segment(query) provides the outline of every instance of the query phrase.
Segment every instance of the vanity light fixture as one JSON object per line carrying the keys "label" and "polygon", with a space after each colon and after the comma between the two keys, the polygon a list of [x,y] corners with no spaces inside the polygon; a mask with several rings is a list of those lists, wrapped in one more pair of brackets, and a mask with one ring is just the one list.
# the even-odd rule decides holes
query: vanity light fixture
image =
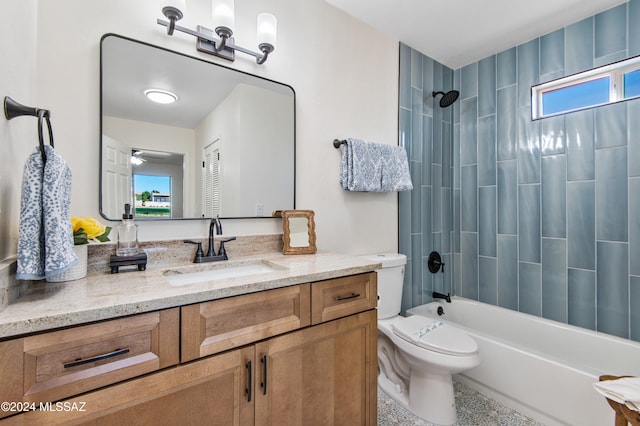
{"label": "vanity light fixture", "polygon": [[173,93],[165,90],[155,89],[148,89],[144,91],[145,96],[150,100],[157,103],[164,104],[169,104],[174,102],[177,100],[177,96]]}
{"label": "vanity light fixture", "polygon": [[277,20],[275,16],[269,13],[260,13],[257,17],[257,37],[259,53],[235,45],[233,35],[235,21],[234,12],[234,0],[212,0],[212,6],[213,24],[214,30],[198,25],[196,31],[176,25],[176,22],[182,18],[185,5],[184,0],[166,0],[162,11],[168,21],[157,19],[158,24],[167,27],[167,34],[172,36],[175,30],[197,37],[197,50],[232,61],[235,61],[235,51],[239,51],[248,55],[255,56],[257,64],[263,64],[267,59],[268,55],[275,50],[277,35]]}

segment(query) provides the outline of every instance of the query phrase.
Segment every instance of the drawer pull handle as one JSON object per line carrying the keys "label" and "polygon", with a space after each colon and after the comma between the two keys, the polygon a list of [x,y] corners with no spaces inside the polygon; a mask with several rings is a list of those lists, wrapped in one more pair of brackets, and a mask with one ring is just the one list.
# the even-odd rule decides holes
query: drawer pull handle
{"label": "drawer pull handle", "polygon": [[360,297],[360,294],[358,293],[351,293],[351,295],[347,296],[338,296],[336,297],[336,301],[342,301],[352,299],[359,297]]}
{"label": "drawer pull handle", "polygon": [[248,402],[251,402],[252,398],[252,389],[253,385],[252,384],[252,365],[251,360],[248,360],[246,365],[248,377],[247,382],[247,392]]}
{"label": "drawer pull handle", "polygon": [[263,395],[267,395],[267,355],[263,355],[262,357],[263,369],[263,381],[261,384]]}
{"label": "drawer pull handle", "polygon": [[123,349],[117,349],[114,351],[89,358],[85,359],[78,359],[72,362],[66,363],[64,364],[64,368],[69,368],[90,363],[128,353],[130,350],[127,348]]}

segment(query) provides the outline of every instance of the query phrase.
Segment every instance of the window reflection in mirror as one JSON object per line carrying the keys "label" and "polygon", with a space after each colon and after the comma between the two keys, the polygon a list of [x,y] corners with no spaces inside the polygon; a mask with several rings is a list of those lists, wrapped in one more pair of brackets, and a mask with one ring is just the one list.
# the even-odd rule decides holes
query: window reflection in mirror
{"label": "window reflection in mirror", "polygon": [[170,218],[172,213],[171,204],[171,176],[156,176],[137,174],[134,169],[133,177],[135,202],[134,209],[134,215],[139,218],[144,217]]}
{"label": "window reflection in mirror", "polygon": [[[136,204],[138,196],[133,190],[135,174],[171,176],[170,213],[163,215],[136,215],[140,218],[197,218],[219,216],[223,218],[259,217],[275,210],[295,208],[295,94],[290,86],[145,43],[108,33],[101,41],[101,181],[100,208],[104,218],[116,220],[120,219],[124,203]],[[171,164],[183,172],[140,171],[130,161],[135,151],[170,155],[181,159],[181,163]],[[163,89],[176,94],[177,100],[171,104],[153,104],[143,95],[147,88]]]}

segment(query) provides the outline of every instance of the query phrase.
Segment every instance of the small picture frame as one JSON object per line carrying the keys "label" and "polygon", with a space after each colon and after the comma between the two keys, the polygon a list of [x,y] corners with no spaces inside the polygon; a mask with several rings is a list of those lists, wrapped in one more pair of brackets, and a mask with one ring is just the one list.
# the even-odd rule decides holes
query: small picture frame
{"label": "small picture frame", "polygon": [[314,217],[314,212],[311,210],[283,210],[281,214],[283,221],[283,254],[312,254],[316,252],[316,239]]}

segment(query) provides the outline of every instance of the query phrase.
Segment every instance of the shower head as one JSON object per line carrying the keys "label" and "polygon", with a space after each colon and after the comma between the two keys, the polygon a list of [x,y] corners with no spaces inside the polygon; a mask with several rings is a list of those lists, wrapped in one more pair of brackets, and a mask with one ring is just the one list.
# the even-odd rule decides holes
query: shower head
{"label": "shower head", "polygon": [[446,93],[439,91],[438,92],[434,91],[432,93],[433,97],[436,97],[438,95],[443,95],[439,102],[440,107],[443,108],[449,107],[451,105],[456,101],[460,93],[456,90],[452,90]]}

